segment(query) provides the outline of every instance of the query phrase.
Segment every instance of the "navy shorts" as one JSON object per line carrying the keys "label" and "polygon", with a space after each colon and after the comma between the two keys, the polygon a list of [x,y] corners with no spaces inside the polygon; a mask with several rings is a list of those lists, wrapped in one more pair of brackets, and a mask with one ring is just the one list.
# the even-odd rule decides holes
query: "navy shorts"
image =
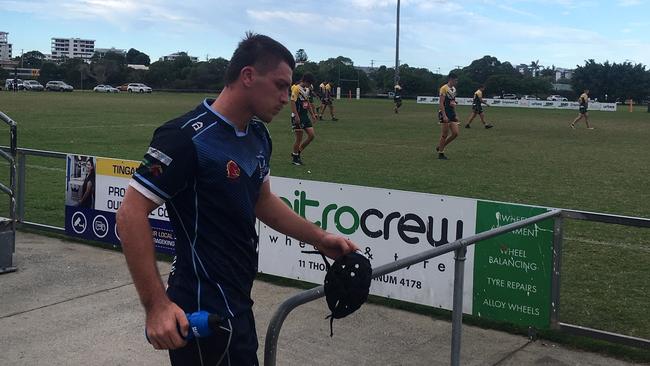
{"label": "navy shorts", "polygon": [[313,127],[312,123],[307,112],[299,112],[300,118],[300,123],[298,123],[296,118],[292,117],[291,118],[291,126],[293,131],[300,130],[302,130]]}
{"label": "navy shorts", "polygon": [[[450,123],[457,123],[459,122],[454,110],[452,109],[448,109],[450,110],[446,110],[446,114]],[[443,119],[442,111],[440,111],[438,113],[439,124],[445,123]]]}
{"label": "navy shorts", "polygon": [[201,338],[195,338],[187,343],[185,347],[169,351],[171,366],[217,365],[232,365],[259,366],[257,355],[258,343],[253,312],[249,311],[239,315],[234,318],[225,320],[217,333],[209,337]]}

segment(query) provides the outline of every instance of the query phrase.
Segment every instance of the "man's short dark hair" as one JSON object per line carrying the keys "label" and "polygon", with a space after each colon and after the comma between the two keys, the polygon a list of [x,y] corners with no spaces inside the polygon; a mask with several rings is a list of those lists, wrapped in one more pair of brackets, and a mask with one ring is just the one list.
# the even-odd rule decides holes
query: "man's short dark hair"
{"label": "man's short dark hair", "polygon": [[448,76],[448,80],[454,79],[458,79],[458,75],[453,72],[450,72]]}
{"label": "man's short dark hair", "polygon": [[301,80],[310,84],[313,84],[315,81],[314,75],[308,72],[304,74],[303,75],[301,79]]}
{"label": "man's short dark hair", "polygon": [[278,42],[268,36],[247,32],[246,37],[240,42],[231,59],[225,73],[225,85],[228,86],[238,79],[242,69],[247,66],[253,66],[262,73],[266,73],[276,67],[282,61],[286,62],[292,70],[295,68],[295,61],[293,56],[287,48]]}

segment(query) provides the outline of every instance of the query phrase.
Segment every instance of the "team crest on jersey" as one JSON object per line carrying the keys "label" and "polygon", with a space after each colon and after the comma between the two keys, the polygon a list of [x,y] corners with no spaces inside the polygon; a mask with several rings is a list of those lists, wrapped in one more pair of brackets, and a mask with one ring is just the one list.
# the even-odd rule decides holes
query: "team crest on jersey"
{"label": "team crest on jersey", "polygon": [[264,155],[263,156],[262,151],[260,151],[260,152],[256,157],[258,160],[258,167],[259,169],[260,179],[264,178],[269,172],[269,166]]}
{"label": "team crest on jersey", "polygon": [[149,172],[152,176],[156,177],[160,176],[163,172],[163,166],[158,162],[149,160],[149,159],[145,157],[142,162],[142,163],[149,171]]}
{"label": "team crest on jersey", "polygon": [[229,160],[226,166],[226,169],[227,177],[232,180],[238,179],[240,177],[241,171],[238,165],[233,160]]}

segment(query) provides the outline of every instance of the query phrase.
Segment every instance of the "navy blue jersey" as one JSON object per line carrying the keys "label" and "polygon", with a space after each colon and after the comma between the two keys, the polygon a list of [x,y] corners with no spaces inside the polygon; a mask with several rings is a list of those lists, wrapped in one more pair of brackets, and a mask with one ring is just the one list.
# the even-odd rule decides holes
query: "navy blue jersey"
{"label": "navy blue jersey", "polygon": [[209,107],[213,101],[207,99],[194,110],[165,124],[157,129],[142,163],[134,175],[130,185],[157,204],[165,203],[176,238],[176,256],[168,282],[167,296],[187,312],[204,310],[230,318],[250,309],[253,303],[249,295],[258,266],[258,239],[255,229],[255,208],[262,183],[268,178],[272,145],[268,131],[262,121],[253,118],[245,132],[238,132],[229,121]]}

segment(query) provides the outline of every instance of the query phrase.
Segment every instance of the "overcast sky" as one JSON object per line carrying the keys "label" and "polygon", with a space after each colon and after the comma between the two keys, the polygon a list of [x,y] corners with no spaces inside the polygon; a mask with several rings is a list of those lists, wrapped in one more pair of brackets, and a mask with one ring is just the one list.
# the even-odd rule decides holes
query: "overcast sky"
{"label": "overcast sky", "polygon": [[[51,53],[51,37],[95,39],[97,48],[135,48],[148,54],[153,62],[163,55],[183,50],[201,59],[219,57],[230,58],[236,45],[247,30],[269,35],[286,45],[294,53],[302,47],[313,62],[341,55],[352,59],[359,66],[395,65],[396,0],[363,0],[287,1],[269,0],[225,1],[211,0],[0,0],[0,31],[8,32],[14,56],[32,50]],[[599,62],[605,61],[650,64],[650,0],[620,0],[598,1],[568,0],[485,0],[469,1],[421,0],[401,0],[400,63],[446,73],[456,65],[466,66],[473,60],[488,54],[515,64],[539,60],[540,65],[573,68],[592,58]]]}

